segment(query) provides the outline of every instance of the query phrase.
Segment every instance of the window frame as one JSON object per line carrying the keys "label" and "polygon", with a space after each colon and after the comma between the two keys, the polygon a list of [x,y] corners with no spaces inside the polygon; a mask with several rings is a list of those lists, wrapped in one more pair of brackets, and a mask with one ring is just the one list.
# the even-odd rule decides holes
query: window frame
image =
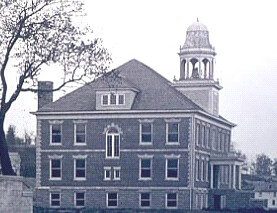
{"label": "window frame", "polygon": [[[49,180],[59,181],[62,180],[62,156],[60,157],[51,157],[49,160]],[[52,160],[59,160],[60,162],[60,169],[59,167],[60,173],[60,177],[52,177],[53,173],[52,172],[53,167],[52,169]]]}
{"label": "window frame", "polygon": [[[180,122],[166,122],[166,145],[179,145],[180,143]],[[178,126],[178,131],[177,129],[178,133],[177,131],[178,136],[178,140],[177,142],[175,141],[173,142],[169,141],[169,125],[171,124],[177,124]],[[174,134],[176,134],[176,132],[171,133]]]}
{"label": "window frame", "polygon": [[[74,122],[74,145],[77,146],[82,146],[86,145],[87,141],[87,126],[86,122]],[[84,125],[85,131],[83,134],[85,139],[85,141],[81,143],[79,142],[77,142],[77,125]]]}
{"label": "window frame", "polygon": [[[86,192],[84,191],[75,191],[74,194],[74,205],[76,208],[80,208],[85,207],[86,203]],[[83,199],[84,205],[81,206],[77,205],[77,201],[82,199],[77,199],[77,193],[84,193],[84,198]]]}
{"label": "window frame", "polygon": [[[121,167],[113,167],[113,180],[121,180]],[[117,178],[116,174],[117,170],[119,172],[119,176]]]}
{"label": "window frame", "polygon": [[[60,208],[61,206],[61,192],[50,192],[49,195],[49,203],[51,208]],[[59,205],[52,205],[52,200],[53,202],[52,195],[53,194],[58,194],[59,195],[59,199],[54,199],[54,201],[58,201],[59,203]]]}
{"label": "window frame", "polygon": [[[125,93],[111,92],[110,93],[104,94],[101,95],[101,106],[122,106],[126,104],[126,98]],[[111,102],[111,95],[115,95],[115,102],[113,105]],[[122,96],[123,98],[123,103],[120,103],[119,101],[119,97]],[[107,96],[107,104],[104,104],[104,96]]]}
{"label": "window frame", "polygon": [[[110,181],[112,178],[112,167],[104,167],[104,180],[106,181]],[[109,175],[110,174],[108,178],[106,175],[107,174],[106,171],[109,171]]]}
{"label": "window frame", "polygon": [[[109,208],[117,208],[118,206],[118,192],[108,192],[106,194],[106,207]],[[113,194],[114,193],[116,194],[116,206],[110,206],[109,203],[109,194]]]}
{"label": "window frame", "polygon": [[[140,122],[140,139],[139,144],[142,145],[153,145],[153,122]],[[146,141],[148,142],[144,142],[142,139],[143,132],[142,131],[143,127],[141,127],[145,124],[149,124],[151,129],[151,133],[150,131],[151,136],[151,140],[150,142]],[[143,134],[149,134],[149,132],[145,133]]]}
{"label": "window frame", "polygon": [[[86,169],[87,165],[87,161],[86,159],[87,157],[85,156],[83,157],[74,157],[74,180],[79,181],[85,181],[87,176],[87,167]],[[85,177],[76,177],[77,173],[77,166],[76,164],[77,160],[84,160],[85,164],[84,170],[85,172]]]}
{"label": "window frame", "polygon": [[[139,204],[140,208],[146,209],[151,208],[151,193],[149,192],[140,192],[139,195]],[[142,194],[148,194],[149,195],[149,199],[142,199]],[[143,206],[142,204],[143,200],[145,202],[149,202],[149,205],[147,206]]]}
{"label": "window frame", "polygon": [[[50,126],[50,145],[53,146],[58,146],[62,145],[63,131],[62,124],[61,122],[57,123],[52,123],[51,121]],[[58,125],[60,128],[60,142],[53,142],[53,127],[54,125]]]}
{"label": "window frame", "polygon": [[[120,134],[119,132],[115,133],[109,133],[109,131],[107,131],[106,136],[106,149],[105,151],[106,159],[119,159],[120,157]],[[111,136],[112,138],[112,145],[111,147],[112,151],[112,155],[110,156],[108,156],[108,137]],[[115,156],[115,137],[118,136],[118,156]]]}
{"label": "window frame", "polygon": [[[178,193],[176,192],[169,192],[165,194],[165,205],[166,209],[177,209],[178,207]],[[174,203],[174,200],[170,199],[168,199],[168,195],[170,194],[175,194],[176,196],[175,203],[176,201],[176,206],[168,206],[168,201],[173,201]]]}
{"label": "window frame", "polygon": [[[150,156],[146,156],[144,157],[140,157],[139,162],[139,180],[152,180],[152,158],[154,157]],[[150,177],[143,177],[141,176],[142,170],[143,169],[142,166],[142,161],[145,160],[149,160],[150,162],[150,168],[149,166],[150,173]],[[145,167],[144,169],[146,169]]]}
{"label": "window frame", "polygon": [[198,146],[200,146],[201,138],[201,127],[200,123],[196,123],[196,132],[195,132],[196,146],[200,147]]}
{"label": "window frame", "polygon": [[[169,156],[171,157],[166,157],[165,173],[165,180],[167,180],[178,181],[179,179],[179,172],[180,174],[179,169],[180,165],[179,165],[180,163],[179,156]],[[168,171],[169,167],[168,166],[168,161],[170,160],[177,160],[177,177],[168,177]]]}

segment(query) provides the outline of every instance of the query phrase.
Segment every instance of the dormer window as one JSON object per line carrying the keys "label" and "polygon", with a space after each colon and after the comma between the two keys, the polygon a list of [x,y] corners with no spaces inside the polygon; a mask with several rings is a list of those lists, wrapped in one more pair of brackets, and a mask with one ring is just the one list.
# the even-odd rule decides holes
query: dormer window
{"label": "dormer window", "polygon": [[125,103],[125,96],[124,94],[110,93],[108,94],[106,94],[102,95],[102,105],[124,105]]}

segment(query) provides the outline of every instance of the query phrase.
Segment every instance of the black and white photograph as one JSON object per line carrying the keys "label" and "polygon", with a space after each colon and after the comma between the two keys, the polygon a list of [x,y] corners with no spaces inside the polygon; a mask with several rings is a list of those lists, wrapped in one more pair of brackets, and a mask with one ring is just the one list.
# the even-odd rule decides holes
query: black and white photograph
{"label": "black and white photograph", "polygon": [[272,0],[239,1],[197,0],[0,0],[0,213],[127,213],[246,212],[277,212],[277,21],[276,2]]}

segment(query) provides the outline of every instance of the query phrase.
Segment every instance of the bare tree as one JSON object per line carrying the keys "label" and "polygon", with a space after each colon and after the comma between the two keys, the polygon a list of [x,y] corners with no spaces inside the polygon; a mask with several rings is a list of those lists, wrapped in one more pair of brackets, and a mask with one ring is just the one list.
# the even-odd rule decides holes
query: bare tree
{"label": "bare tree", "polygon": [[[0,0],[0,84],[1,88],[0,121],[0,156],[3,175],[15,175],[10,162],[6,140],[3,128],[6,114],[21,92],[26,91],[37,92],[37,88],[38,76],[47,71],[46,66],[56,64],[55,68],[58,72],[62,72],[63,79],[58,86],[53,89],[54,92],[73,82],[79,82],[94,78],[100,74],[105,72],[110,61],[110,57],[106,49],[102,46],[101,39],[94,38],[91,29],[87,27],[82,29],[71,19],[83,16],[83,3],[79,0]],[[9,82],[6,77],[12,73],[17,76],[16,85],[13,90],[14,82]]]}
{"label": "bare tree", "polygon": [[255,164],[256,168],[256,174],[259,175],[270,176],[271,174],[271,169],[272,161],[269,156],[268,156],[264,154],[260,154],[256,156],[256,160]]}

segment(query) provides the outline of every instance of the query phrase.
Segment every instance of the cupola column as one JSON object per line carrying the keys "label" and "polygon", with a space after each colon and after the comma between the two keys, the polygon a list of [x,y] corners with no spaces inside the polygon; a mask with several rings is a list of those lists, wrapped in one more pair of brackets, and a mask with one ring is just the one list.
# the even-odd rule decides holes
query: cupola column
{"label": "cupola column", "polygon": [[189,69],[190,59],[189,58],[185,59],[187,60],[187,64],[186,73],[186,79],[189,79]]}

